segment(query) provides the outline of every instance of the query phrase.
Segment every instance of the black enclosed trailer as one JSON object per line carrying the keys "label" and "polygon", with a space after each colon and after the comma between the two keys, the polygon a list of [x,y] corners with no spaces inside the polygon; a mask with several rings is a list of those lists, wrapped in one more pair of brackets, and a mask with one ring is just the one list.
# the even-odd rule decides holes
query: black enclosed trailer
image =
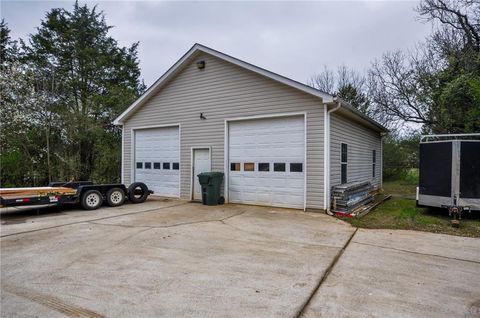
{"label": "black enclosed trailer", "polygon": [[450,134],[448,135],[427,135],[421,137],[420,144],[419,186],[417,189],[417,205],[424,206],[446,208],[456,216],[461,217],[461,212],[467,210],[480,211],[480,134]]}
{"label": "black enclosed trailer", "polygon": [[46,187],[16,188],[0,188],[0,207],[36,206],[45,205],[80,204],[85,210],[93,210],[99,208],[105,201],[109,206],[114,207],[122,205],[127,198],[133,203],[141,203],[145,201],[149,195],[153,193],[144,183],[138,182],[131,184],[128,188],[123,184],[94,184],[89,181],[79,181],[77,182],[52,182]]}

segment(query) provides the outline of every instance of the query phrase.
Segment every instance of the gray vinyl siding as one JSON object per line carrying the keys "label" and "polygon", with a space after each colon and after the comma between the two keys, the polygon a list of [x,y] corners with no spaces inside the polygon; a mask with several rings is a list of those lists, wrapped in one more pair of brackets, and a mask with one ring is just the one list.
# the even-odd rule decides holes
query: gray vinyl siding
{"label": "gray vinyl siding", "polygon": [[[124,123],[124,144],[123,171],[124,183],[131,184],[132,164],[131,129],[135,127],[180,124],[180,175],[180,197],[186,199],[190,199],[191,183],[191,147],[210,146],[212,150],[212,171],[224,171],[224,149],[225,119],[263,115],[303,112],[307,113],[307,207],[323,209],[323,195],[324,173],[323,169],[324,107],[320,99],[207,54],[202,53],[176,75],[174,79],[151,98]],[[201,59],[206,61],[206,68],[202,70],[197,69],[195,62]],[[200,113],[204,114],[206,120],[199,120]]]}
{"label": "gray vinyl siding", "polygon": [[[330,166],[330,182],[331,186],[337,185],[341,183],[341,143],[346,143],[348,147],[347,182],[370,180],[376,187],[381,187],[381,165],[382,161],[381,144],[381,138],[380,133],[365,127],[351,120],[332,112],[330,120],[331,133],[330,140],[330,155],[331,159]],[[375,179],[372,178],[372,150],[376,150],[376,166]]]}

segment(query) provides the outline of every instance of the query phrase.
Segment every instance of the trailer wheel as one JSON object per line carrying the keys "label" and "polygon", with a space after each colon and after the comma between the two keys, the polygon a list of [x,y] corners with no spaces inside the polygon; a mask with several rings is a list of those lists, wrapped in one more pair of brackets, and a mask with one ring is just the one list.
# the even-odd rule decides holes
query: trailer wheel
{"label": "trailer wheel", "polygon": [[123,204],[125,200],[125,194],[123,190],[119,188],[112,188],[107,192],[106,197],[107,204],[111,207],[115,207],[119,206]]}
{"label": "trailer wheel", "polygon": [[133,203],[143,203],[147,198],[149,194],[148,187],[143,183],[139,182],[135,182],[128,187],[128,194],[129,200]]}
{"label": "trailer wheel", "polygon": [[81,200],[81,205],[84,209],[89,210],[93,210],[98,208],[102,205],[103,199],[102,195],[99,191],[95,190],[88,190],[82,195]]}

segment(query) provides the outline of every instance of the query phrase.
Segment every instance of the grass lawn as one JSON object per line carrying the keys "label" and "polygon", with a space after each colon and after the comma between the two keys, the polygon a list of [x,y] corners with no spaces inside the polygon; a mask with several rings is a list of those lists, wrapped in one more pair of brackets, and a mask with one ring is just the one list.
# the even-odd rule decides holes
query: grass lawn
{"label": "grass lawn", "polygon": [[384,182],[383,186],[386,194],[391,194],[392,198],[386,201],[361,219],[345,219],[356,227],[364,228],[385,229],[395,229],[416,230],[455,235],[473,237],[480,237],[480,212],[463,213],[459,228],[452,227],[450,221],[447,210],[443,209],[417,208],[415,199],[416,183],[410,179],[404,180]]}

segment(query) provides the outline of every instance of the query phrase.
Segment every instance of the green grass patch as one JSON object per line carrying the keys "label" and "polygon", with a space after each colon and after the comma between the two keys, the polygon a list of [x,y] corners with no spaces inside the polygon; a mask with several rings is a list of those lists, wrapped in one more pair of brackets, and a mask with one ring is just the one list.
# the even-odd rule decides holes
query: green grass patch
{"label": "green grass patch", "polygon": [[480,237],[480,212],[464,213],[459,228],[452,228],[447,209],[425,208],[420,208],[416,206],[415,195],[416,181],[414,185],[407,179],[402,180],[384,182],[384,189],[386,194],[392,194],[392,198],[386,201],[361,219],[344,219],[354,226],[362,228],[383,229],[394,229],[415,230],[471,237]]}

